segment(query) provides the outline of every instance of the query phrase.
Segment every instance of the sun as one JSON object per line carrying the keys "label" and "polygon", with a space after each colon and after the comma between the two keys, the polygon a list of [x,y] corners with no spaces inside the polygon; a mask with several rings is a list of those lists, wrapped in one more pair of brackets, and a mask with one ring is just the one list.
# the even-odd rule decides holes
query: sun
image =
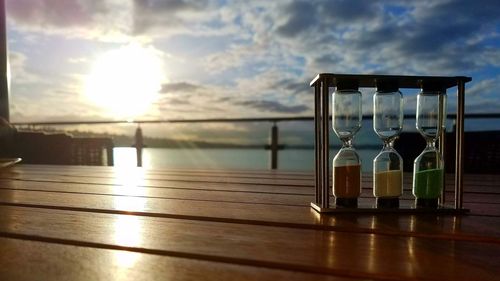
{"label": "sun", "polygon": [[85,93],[87,98],[107,112],[117,118],[132,118],[140,115],[146,113],[158,96],[164,76],[161,56],[158,51],[151,47],[145,47],[138,44],[130,44],[105,53],[96,59],[88,76],[85,83]]}

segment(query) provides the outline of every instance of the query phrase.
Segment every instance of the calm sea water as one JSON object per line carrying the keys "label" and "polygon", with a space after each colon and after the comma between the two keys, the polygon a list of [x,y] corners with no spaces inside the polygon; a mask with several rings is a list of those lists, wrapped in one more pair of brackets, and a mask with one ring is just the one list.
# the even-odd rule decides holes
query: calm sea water
{"label": "calm sea water", "polygon": [[[270,166],[270,152],[263,149],[189,149],[167,148],[145,148],[143,154],[143,166],[154,168],[184,168],[207,169],[268,169]],[[285,149],[278,152],[278,169],[283,170],[297,170],[312,171],[314,167],[314,150],[310,149]],[[363,128],[355,137],[355,146],[362,159],[362,169],[366,172],[371,171],[373,160],[380,150],[377,149],[360,149],[359,147],[363,145],[382,145],[379,139],[371,128],[373,127],[371,120],[363,120]],[[114,152],[115,166],[136,166],[136,158],[135,149],[130,147],[115,147]],[[496,120],[482,120],[470,119],[465,123],[467,131],[484,130],[500,130],[500,123]],[[404,131],[415,131],[415,120],[405,120]],[[332,133],[331,140],[331,144],[340,145],[340,141]],[[337,151],[337,149],[332,149],[330,153],[330,162]],[[451,120],[448,120],[447,129],[451,130],[452,124]]]}
{"label": "calm sea water", "polygon": [[[268,169],[270,166],[270,152],[263,149],[189,149],[167,148],[145,148],[143,152],[143,167],[156,168],[184,168],[207,169]],[[314,167],[314,150],[302,149],[285,149],[278,152],[278,169],[283,170],[297,170],[312,171]],[[136,165],[136,155],[135,148],[123,147],[116,147],[114,150],[114,156],[115,166],[132,166]],[[378,154],[379,150],[358,150],[362,160],[362,165],[363,171],[371,171],[373,158]],[[331,152],[332,156],[338,151],[333,149]]]}

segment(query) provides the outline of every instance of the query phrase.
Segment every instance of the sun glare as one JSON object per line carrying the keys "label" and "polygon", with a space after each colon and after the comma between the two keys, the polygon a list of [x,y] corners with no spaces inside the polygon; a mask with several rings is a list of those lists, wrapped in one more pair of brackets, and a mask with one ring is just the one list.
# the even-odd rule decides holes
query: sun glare
{"label": "sun glare", "polygon": [[87,78],[85,88],[85,94],[89,99],[108,113],[112,114],[115,118],[131,118],[145,113],[156,99],[162,83],[164,76],[161,57],[156,50],[151,47],[144,47],[138,44],[131,44],[108,52],[99,57],[95,62],[90,73]]}

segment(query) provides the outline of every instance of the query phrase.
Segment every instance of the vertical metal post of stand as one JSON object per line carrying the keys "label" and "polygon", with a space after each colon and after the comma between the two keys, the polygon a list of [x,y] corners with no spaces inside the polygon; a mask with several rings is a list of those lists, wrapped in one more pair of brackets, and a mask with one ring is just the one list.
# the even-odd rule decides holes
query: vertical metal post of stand
{"label": "vertical metal post of stand", "polygon": [[7,38],[6,23],[6,19],[5,0],[0,0],[0,117],[4,118],[6,121],[10,121],[9,106],[9,87],[8,66]]}
{"label": "vertical metal post of stand", "polygon": [[457,119],[456,142],[455,167],[455,209],[462,209],[463,205],[463,171],[464,135],[464,119],[465,91],[465,83],[463,79],[459,79],[457,86]]}
{"label": "vertical metal post of stand", "polygon": [[321,208],[329,208],[329,183],[330,179],[329,174],[329,87],[328,82],[326,79],[322,81],[322,93],[321,97],[322,113],[321,123],[322,139],[322,164],[321,162],[322,170],[322,193]]}
{"label": "vertical metal post of stand", "polygon": [[[444,162],[443,173],[443,188],[439,199],[440,203],[443,207],[446,201],[446,164],[447,166],[446,159],[446,152],[447,154],[446,147],[446,125],[444,125],[442,130],[441,133],[439,141],[439,152]],[[446,117],[445,119],[444,123],[445,121],[446,123]]]}
{"label": "vertical metal post of stand", "polygon": [[444,90],[442,98],[444,99],[442,103],[443,107],[442,109],[443,115],[444,121],[443,119],[443,124],[440,136],[439,137],[439,152],[441,155],[444,164],[442,177],[443,187],[439,200],[439,204],[444,207],[446,200],[446,157],[446,152],[447,154],[446,147],[446,120],[447,122],[446,113],[446,89],[442,89]]}
{"label": "vertical metal post of stand", "polygon": [[271,143],[270,147],[271,153],[271,169],[277,170],[278,166],[278,148],[279,150],[278,143],[278,128],[275,121],[271,129]]}
{"label": "vertical metal post of stand", "polygon": [[321,102],[320,104],[321,96],[321,81],[316,81],[316,84],[314,86],[314,107],[315,113],[314,117],[315,133],[314,132],[315,138],[315,188],[316,194],[315,201],[316,205],[320,206],[321,200],[321,191],[322,193],[321,184],[322,183],[321,170],[322,157],[321,150],[321,124],[320,126],[321,118]]}

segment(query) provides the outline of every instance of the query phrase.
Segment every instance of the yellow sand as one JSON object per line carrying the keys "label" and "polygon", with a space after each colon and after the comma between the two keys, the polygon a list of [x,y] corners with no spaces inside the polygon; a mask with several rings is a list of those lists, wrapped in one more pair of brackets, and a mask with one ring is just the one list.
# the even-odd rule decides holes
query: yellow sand
{"label": "yellow sand", "polygon": [[375,174],[374,191],[374,197],[398,197],[402,195],[402,170],[389,170],[391,171],[380,172]]}

